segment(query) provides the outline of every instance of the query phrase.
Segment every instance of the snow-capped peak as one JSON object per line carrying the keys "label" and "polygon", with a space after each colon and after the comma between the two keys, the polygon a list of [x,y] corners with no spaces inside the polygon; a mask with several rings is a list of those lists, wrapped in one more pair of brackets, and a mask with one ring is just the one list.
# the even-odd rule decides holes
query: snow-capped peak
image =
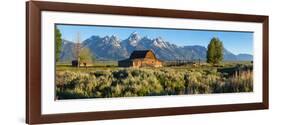
{"label": "snow-capped peak", "polygon": [[133,34],[132,32],[128,39],[129,40],[129,44],[133,46],[137,46],[137,45],[141,38],[137,32],[133,32]]}
{"label": "snow-capped peak", "polygon": [[116,47],[121,47],[119,38],[115,35],[112,35],[110,38],[110,44]]}
{"label": "snow-capped peak", "polygon": [[112,40],[116,41],[120,41],[118,37],[115,35],[113,35],[109,38]]}
{"label": "snow-capped peak", "polygon": [[110,38],[109,36],[105,36],[103,40],[103,42],[108,42]]}
{"label": "snow-capped peak", "polygon": [[116,47],[121,47],[119,38],[115,35],[111,35],[113,36],[105,36],[102,41],[103,43],[112,45]]}
{"label": "snow-capped peak", "polygon": [[157,38],[153,40],[153,45],[160,48],[167,48],[168,46],[164,40],[160,37]]}

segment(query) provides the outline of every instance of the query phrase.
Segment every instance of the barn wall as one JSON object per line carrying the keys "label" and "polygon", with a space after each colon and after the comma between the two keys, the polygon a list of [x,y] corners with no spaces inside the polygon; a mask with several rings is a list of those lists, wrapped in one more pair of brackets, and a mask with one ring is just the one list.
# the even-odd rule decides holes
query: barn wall
{"label": "barn wall", "polygon": [[131,65],[135,68],[144,67],[162,67],[162,62],[158,61],[160,60],[154,59],[134,59],[133,61],[133,65]]}
{"label": "barn wall", "polygon": [[163,66],[161,61],[158,60],[152,51],[148,51],[145,55],[144,58],[130,59],[133,56],[131,55],[129,59],[124,60],[118,61],[118,66],[121,67],[132,67],[136,68],[143,67],[161,67]]}
{"label": "barn wall", "polygon": [[147,59],[156,59],[156,58],[152,51],[148,51],[145,57]]}

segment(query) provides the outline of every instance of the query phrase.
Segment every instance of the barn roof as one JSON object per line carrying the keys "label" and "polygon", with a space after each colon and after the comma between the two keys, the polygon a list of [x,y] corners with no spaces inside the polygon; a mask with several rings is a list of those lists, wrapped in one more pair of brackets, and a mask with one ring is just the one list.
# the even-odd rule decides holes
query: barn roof
{"label": "barn roof", "polygon": [[130,56],[130,59],[145,58],[147,53],[150,52],[154,53],[150,50],[136,50],[132,52]]}

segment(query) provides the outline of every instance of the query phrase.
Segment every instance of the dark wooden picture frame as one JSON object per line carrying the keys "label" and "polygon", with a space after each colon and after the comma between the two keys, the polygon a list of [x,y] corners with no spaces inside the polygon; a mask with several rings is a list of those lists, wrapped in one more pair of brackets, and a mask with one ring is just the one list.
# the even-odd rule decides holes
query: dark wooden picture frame
{"label": "dark wooden picture frame", "polygon": [[[100,5],[80,4],[66,3],[48,2],[30,1],[26,3],[26,123],[31,124],[78,121],[112,119],[156,116],[177,115],[185,114],[206,113],[214,112],[237,111],[250,110],[265,109],[269,109],[268,68],[268,64],[269,60],[268,56],[269,34],[268,28],[269,22],[268,16],[256,15],[232,14],[209,12],[187,11],[175,10],[143,8],[130,7],[108,6]],[[263,96],[262,99],[262,103],[252,103],[236,104],[218,105],[200,106],[178,107],[157,108],[149,109],[126,110],[112,111],[105,111],[80,113],[52,114],[44,115],[40,112],[42,111],[41,103],[41,11],[50,11],[69,12],[88,13],[111,14],[124,15],[158,17],[180,18],[185,19],[197,19],[212,20],[227,21],[250,22],[262,23],[262,35],[263,47],[262,51],[263,57],[262,68],[263,72],[262,91]]]}

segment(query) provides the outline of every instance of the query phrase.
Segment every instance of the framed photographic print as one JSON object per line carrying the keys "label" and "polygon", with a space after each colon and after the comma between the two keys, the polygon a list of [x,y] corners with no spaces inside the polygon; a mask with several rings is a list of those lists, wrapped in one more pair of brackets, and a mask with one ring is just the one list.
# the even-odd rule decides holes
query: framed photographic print
{"label": "framed photographic print", "polygon": [[26,3],[26,27],[27,32],[26,67],[26,122],[31,124],[78,121],[110,119],[188,114],[247,110],[268,109],[268,16],[190,11],[144,8],[65,3],[30,1]]}

